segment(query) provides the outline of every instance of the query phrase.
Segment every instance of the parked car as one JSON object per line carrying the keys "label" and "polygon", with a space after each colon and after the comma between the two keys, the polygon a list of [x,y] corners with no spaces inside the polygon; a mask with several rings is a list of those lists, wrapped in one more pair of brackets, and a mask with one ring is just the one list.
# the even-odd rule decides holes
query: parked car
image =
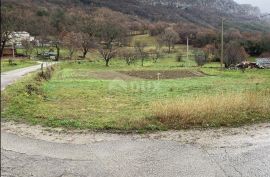
{"label": "parked car", "polygon": [[57,55],[57,53],[53,52],[46,52],[48,51],[41,53],[37,56],[43,57],[42,58],[55,60]]}

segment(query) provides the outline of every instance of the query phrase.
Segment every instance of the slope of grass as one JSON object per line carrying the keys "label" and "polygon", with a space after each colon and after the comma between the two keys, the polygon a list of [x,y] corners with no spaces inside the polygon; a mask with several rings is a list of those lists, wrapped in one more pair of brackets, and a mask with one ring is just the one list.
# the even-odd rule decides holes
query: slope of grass
{"label": "slope of grass", "polygon": [[[139,64],[130,66],[126,66],[123,60],[114,60],[109,68],[104,67],[104,62],[87,62],[73,63],[68,62],[62,63],[49,82],[37,82],[32,80],[34,76],[30,76],[9,87],[3,94],[2,101],[4,108],[2,111],[2,117],[9,120],[21,121],[36,124],[41,124],[46,126],[100,130],[126,131],[165,130],[163,129],[190,127],[199,125],[203,126],[207,125],[216,127],[225,125],[228,126],[234,125],[235,121],[239,125],[253,122],[253,119],[257,121],[269,121],[269,109],[268,104],[265,104],[265,110],[260,112],[257,105],[266,103],[269,99],[270,95],[266,90],[270,88],[270,74],[269,70],[247,70],[244,74],[240,71],[221,71],[217,68],[213,68],[216,64],[211,64],[210,67],[206,66],[202,68],[182,66],[172,57],[170,55],[157,63],[149,61],[146,67],[140,67]],[[183,69],[196,71],[201,69],[207,76],[167,80],[122,80],[117,78],[110,80],[101,79],[90,77],[89,72],[103,73],[107,71],[128,70],[172,70],[174,69],[179,70]],[[250,93],[251,96],[257,97],[261,92],[264,93],[265,100],[260,97],[253,102],[248,101],[252,99],[241,99],[245,93]],[[26,91],[30,82],[39,91],[30,94]],[[190,113],[187,121],[182,121],[181,115],[182,109]],[[232,109],[229,119],[222,117],[218,119],[219,113],[223,113]],[[246,105],[250,105],[250,110],[256,110],[253,115],[246,111]],[[224,104],[229,104],[227,108],[220,112],[217,110]],[[216,104],[222,93],[224,98],[220,104]],[[209,103],[209,107],[200,108],[199,105]],[[176,112],[171,105],[176,105]],[[237,112],[238,107],[243,114]],[[249,104],[253,103],[256,109]],[[180,103],[179,100],[186,100]],[[189,122],[196,122],[193,124]],[[229,101],[233,98],[232,102]]]}
{"label": "slope of grass", "polygon": [[[159,130],[187,128],[200,126],[207,127],[233,126],[262,121],[269,121],[270,117],[269,105],[270,70],[251,70],[247,69],[245,73],[235,70],[219,70],[220,63],[209,63],[201,68],[197,67],[191,54],[193,51],[191,47],[189,60],[185,57],[186,45],[176,45],[174,50],[171,54],[165,53],[155,64],[151,58],[147,58],[142,68],[139,60],[127,67],[124,59],[114,58],[107,67],[97,51],[90,51],[86,59],[82,61],[62,61],[49,81],[37,80],[35,74],[30,75],[6,89],[2,94],[1,101],[3,105],[2,114],[3,119],[42,125],[46,126],[97,130],[124,131],[136,131]],[[142,71],[140,70],[155,72],[167,70],[171,71],[178,70],[188,71],[194,73],[204,73],[204,77],[189,77],[176,79],[158,80],[148,80],[140,78],[131,78],[127,76],[119,78],[123,72],[117,71]],[[131,41],[142,40],[148,44],[147,50],[155,47],[156,39],[147,35],[137,35]],[[180,62],[176,62],[176,57],[180,52],[184,59]],[[67,56],[67,49],[61,49],[61,58]],[[77,52],[74,57],[81,54]],[[166,46],[161,49],[166,51]]]}

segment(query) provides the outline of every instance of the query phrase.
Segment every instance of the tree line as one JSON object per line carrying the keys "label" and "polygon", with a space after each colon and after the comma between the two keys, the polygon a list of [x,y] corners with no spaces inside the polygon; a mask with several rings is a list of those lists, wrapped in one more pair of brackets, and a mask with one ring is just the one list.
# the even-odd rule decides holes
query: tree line
{"label": "tree line", "polygon": [[[74,52],[78,50],[83,51],[80,57],[85,58],[91,48],[97,49],[105,62],[107,67],[111,59],[117,55],[122,56],[130,64],[137,58],[141,58],[142,64],[143,65],[145,58],[150,56],[155,62],[161,55],[161,47],[166,45],[169,54],[176,44],[185,44],[188,36],[190,44],[203,50],[195,54],[199,59],[203,55],[207,61],[220,61],[220,34],[219,30],[206,28],[189,23],[179,23],[151,22],[143,20],[104,8],[88,9],[92,11],[87,12],[81,11],[73,7],[65,11],[64,9],[53,9],[49,12],[46,8],[38,8],[33,12],[17,9],[14,11],[13,7],[3,6],[1,9],[1,56],[5,46],[10,39],[10,35],[12,31],[27,31],[36,36],[41,46],[48,44],[56,48],[56,60],[59,60],[61,47],[65,47],[68,51],[68,58],[73,60]],[[225,57],[228,62],[224,64],[228,66],[243,59],[248,55],[255,56],[269,56],[270,46],[270,33],[241,32],[235,28],[226,29],[225,38]],[[126,51],[121,50],[121,46],[129,46],[132,36],[147,33],[157,39],[156,48],[149,52],[145,52],[146,43],[139,41],[135,42],[133,48]],[[23,44],[26,50],[31,52],[31,47],[38,44],[25,42],[24,40]],[[229,62],[232,56],[236,58],[233,62]],[[235,52],[231,51],[236,48],[236,54],[230,55]]]}

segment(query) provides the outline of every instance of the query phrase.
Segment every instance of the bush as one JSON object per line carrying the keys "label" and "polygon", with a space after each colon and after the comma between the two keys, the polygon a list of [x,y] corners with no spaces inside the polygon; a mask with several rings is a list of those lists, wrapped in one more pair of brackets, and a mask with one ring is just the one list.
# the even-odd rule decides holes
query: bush
{"label": "bush", "polygon": [[36,80],[40,81],[43,80],[49,80],[52,76],[53,71],[55,70],[53,66],[49,66],[51,67],[48,67],[44,70],[46,71],[43,71],[39,72],[36,78]]}
{"label": "bush", "polygon": [[183,57],[181,53],[178,53],[176,56],[176,61],[178,62],[182,62],[183,61]]}
{"label": "bush", "polygon": [[195,55],[195,61],[198,67],[199,66],[201,67],[207,63],[207,58],[205,54],[203,52],[199,53],[197,52]]}
{"label": "bush", "polygon": [[124,49],[126,50],[121,50],[118,52],[118,56],[122,58],[126,61],[127,65],[129,65],[135,63],[135,62],[137,58],[136,52],[134,50],[130,49]]}
{"label": "bush", "polygon": [[243,61],[245,61],[248,56],[244,48],[237,42],[230,42],[226,47],[224,61],[225,67],[227,68],[233,65],[235,65]]}
{"label": "bush", "polygon": [[28,84],[25,86],[26,92],[28,95],[32,95],[35,94],[40,95],[41,93],[40,89],[37,84],[31,83],[32,84]]}

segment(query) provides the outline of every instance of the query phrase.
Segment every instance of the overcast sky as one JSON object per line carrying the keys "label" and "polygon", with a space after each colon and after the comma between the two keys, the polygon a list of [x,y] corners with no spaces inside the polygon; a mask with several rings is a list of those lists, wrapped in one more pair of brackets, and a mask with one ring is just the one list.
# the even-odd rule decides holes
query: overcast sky
{"label": "overcast sky", "polygon": [[250,4],[254,6],[256,6],[260,8],[262,12],[270,12],[270,0],[234,0],[237,2],[241,4]]}

